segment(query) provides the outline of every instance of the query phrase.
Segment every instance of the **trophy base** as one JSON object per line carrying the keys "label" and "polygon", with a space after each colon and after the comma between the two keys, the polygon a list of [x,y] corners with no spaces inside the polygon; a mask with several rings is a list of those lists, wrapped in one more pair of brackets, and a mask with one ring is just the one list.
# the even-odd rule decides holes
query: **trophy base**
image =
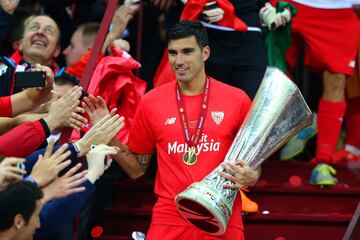
{"label": "trophy base", "polygon": [[219,192],[219,191],[201,182],[195,182],[189,186],[186,190],[177,195],[175,199],[176,206],[180,213],[189,223],[202,230],[210,234],[216,236],[225,234],[227,224],[230,218],[232,209],[229,206],[226,200]]}

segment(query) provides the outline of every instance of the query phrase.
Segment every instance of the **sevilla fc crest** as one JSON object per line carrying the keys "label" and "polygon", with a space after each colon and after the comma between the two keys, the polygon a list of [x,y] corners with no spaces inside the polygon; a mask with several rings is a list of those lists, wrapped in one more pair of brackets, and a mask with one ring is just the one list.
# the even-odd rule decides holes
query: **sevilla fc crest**
{"label": "sevilla fc crest", "polygon": [[212,118],[217,125],[219,125],[222,121],[224,117],[224,112],[211,112],[211,114]]}

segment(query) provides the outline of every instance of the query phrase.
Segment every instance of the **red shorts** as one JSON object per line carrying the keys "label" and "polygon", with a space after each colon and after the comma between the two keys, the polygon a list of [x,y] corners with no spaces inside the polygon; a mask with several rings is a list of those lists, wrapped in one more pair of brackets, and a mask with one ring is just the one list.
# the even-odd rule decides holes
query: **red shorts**
{"label": "red shorts", "polygon": [[348,75],[352,75],[355,65],[355,59],[357,52],[359,38],[360,26],[358,18],[352,9],[325,9],[315,8],[291,2],[297,9],[297,15],[293,17],[292,26],[292,42],[290,47],[287,52],[286,57],[291,69],[295,66],[297,59],[305,41],[306,45],[305,62],[305,66],[318,71],[328,70],[335,73],[342,73]]}
{"label": "red shorts", "polygon": [[188,226],[161,225],[163,224],[152,224],[146,236],[146,240],[221,240],[244,240],[244,234],[242,229],[232,226],[228,226],[227,230],[225,235],[219,236],[213,236],[206,233],[192,226],[186,227]]}

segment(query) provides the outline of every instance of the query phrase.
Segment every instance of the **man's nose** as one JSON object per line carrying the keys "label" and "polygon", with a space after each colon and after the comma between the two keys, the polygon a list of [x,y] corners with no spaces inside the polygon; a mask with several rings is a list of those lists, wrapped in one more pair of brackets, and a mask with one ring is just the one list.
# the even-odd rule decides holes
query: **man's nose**
{"label": "man's nose", "polygon": [[184,64],[184,58],[180,53],[176,58],[175,63],[176,65],[180,65]]}

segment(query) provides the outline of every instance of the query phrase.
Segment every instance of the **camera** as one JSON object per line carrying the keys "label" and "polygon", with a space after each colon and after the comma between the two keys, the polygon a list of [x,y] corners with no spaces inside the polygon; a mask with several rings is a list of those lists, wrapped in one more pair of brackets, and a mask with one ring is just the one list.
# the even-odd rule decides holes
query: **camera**
{"label": "camera", "polygon": [[15,87],[22,88],[41,87],[45,87],[46,77],[46,76],[45,72],[33,71],[27,71],[23,72],[15,72]]}

